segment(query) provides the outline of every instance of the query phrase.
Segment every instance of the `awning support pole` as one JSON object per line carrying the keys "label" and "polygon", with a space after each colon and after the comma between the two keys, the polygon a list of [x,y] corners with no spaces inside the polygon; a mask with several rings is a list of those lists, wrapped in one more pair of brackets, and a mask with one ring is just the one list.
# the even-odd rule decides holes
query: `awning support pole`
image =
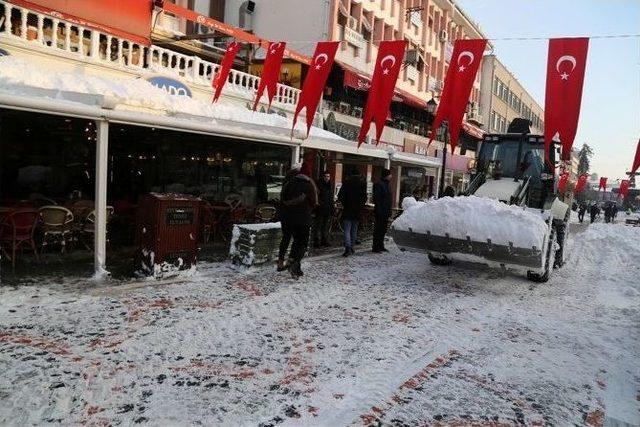
{"label": "awning support pole", "polygon": [[301,149],[300,145],[296,145],[292,147],[291,167],[295,164],[300,162],[301,154]]}
{"label": "awning support pole", "polygon": [[108,155],[109,122],[104,120],[96,120],[97,130],[95,174],[95,202],[94,257],[94,278],[101,279],[105,277],[109,274],[106,270],[107,210],[106,211],[107,201]]}

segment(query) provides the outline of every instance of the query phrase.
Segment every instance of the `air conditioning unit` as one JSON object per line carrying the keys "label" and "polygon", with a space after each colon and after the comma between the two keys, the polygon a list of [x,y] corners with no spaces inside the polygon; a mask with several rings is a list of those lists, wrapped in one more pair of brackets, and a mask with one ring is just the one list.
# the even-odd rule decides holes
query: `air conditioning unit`
{"label": "air conditioning unit", "polygon": [[417,64],[420,55],[417,49],[410,49],[406,51],[405,56],[405,63],[412,64]]}
{"label": "air conditioning unit", "polygon": [[473,109],[468,113],[467,114],[467,120],[470,121],[474,121],[480,124],[484,124],[483,118],[482,116],[477,109]]}
{"label": "air conditioning unit", "polygon": [[439,41],[442,42],[446,42],[448,39],[448,34],[446,30],[441,30],[439,33]]}

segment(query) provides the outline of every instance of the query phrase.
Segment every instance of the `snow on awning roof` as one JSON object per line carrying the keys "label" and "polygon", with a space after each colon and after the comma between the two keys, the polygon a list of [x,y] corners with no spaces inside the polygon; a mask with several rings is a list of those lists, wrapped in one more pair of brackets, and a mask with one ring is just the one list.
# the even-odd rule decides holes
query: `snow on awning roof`
{"label": "snow on awning roof", "polygon": [[[207,102],[184,96],[171,95],[141,78],[122,79],[90,75],[79,72],[52,73],[35,64],[12,57],[0,57],[0,91],[8,95],[31,96],[37,98],[53,98],[95,106],[99,103],[108,100],[115,110],[132,113],[144,113],[147,117],[168,116],[184,122],[187,130],[189,122],[206,123],[220,128],[217,133],[230,129],[242,130],[243,135],[253,134],[252,139],[265,141],[269,135],[288,139],[290,144],[296,144],[295,139],[301,139],[300,134],[305,126],[302,120],[296,128],[297,135],[291,143],[291,119],[275,114],[269,114],[251,111],[244,107],[221,102],[213,105]],[[310,135],[311,139],[328,139],[347,142],[343,138],[313,125]]]}
{"label": "snow on awning roof", "polygon": [[409,153],[401,152],[393,152],[391,155],[391,160],[393,161],[406,163],[428,167],[432,167],[439,168],[441,165],[441,159],[433,157]]}

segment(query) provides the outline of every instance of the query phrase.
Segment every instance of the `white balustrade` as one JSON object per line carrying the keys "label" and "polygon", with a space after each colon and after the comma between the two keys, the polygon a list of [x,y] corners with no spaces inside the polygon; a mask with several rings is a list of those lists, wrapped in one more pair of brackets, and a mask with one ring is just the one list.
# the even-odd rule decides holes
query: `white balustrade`
{"label": "white balustrade", "polygon": [[[28,40],[52,52],[69,57],[68,53],[75,53],[75,58],[90,58],[94,61],[107,63],[111,67],[116,66],[141,72],[148,71],[171,74],[194,84],[210,87],[211,80],[220,68],[219,64],[204,60],[200,57],[187,55],[154,45],[148,47],[95,29],[90,29],[56,17],[52,17],[0,0],[0,8],[5,8],[0,31],[0,37]],[[252,95],[258,88],[260,77],[231,68],[227,83]],[[284,104],[293,105],[297,103],[300,90],[286,85],[278,84],[274,101]],[[35,29],[36,34],[28,34]],[[85,32],[89,32],[89,36],[85,38]]]}

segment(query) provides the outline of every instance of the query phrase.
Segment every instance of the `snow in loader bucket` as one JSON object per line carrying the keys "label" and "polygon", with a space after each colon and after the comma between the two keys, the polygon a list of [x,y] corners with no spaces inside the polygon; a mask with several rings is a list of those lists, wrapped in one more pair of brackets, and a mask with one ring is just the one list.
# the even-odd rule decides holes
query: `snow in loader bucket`
{"label": "snow in loader bucket", "polygon": [[548,268],[547,255],[550,248],[549,241],[552,237],[552,216],[550,212],[530,208],[504,204],[496,200],[473,196],[465,197],[446,197],[421,203],[410,197],[403,199],[403,214],[392,223],[390,235],[401,249],[416,252],[425,252],[432,256],[486,264],[490,266],[538,274],[543,274]]}

